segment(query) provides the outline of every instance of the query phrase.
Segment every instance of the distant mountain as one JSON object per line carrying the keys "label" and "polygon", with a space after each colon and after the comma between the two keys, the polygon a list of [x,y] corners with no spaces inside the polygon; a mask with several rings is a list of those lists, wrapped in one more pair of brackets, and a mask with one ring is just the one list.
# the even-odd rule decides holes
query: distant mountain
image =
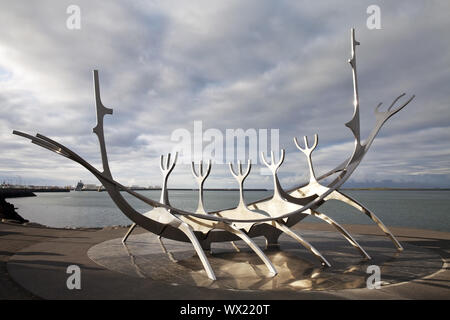
{"label": "distant mountain", "polygon": [[372,181],[356,182],[351,180],[346,182],[343,186],[343,188],[408,188],[412,189],[419,188],[450,188],[450,184],[447,179],[442,179],[441,182],[439,178],[433,177],[433,179],[419,179],[415,181],[396,181],[390,180]]}

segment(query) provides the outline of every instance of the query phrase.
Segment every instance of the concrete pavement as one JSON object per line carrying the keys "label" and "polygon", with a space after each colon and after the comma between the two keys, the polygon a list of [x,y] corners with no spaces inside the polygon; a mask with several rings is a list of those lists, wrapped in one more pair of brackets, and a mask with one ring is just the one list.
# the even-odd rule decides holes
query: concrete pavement
{"label": "concrete pavement", "polygon": [[[34,226],[25,226],[0,222],[0,299],[178,299],[356,299],[450,299],[450,271],[447,264],[450,254],[450,233],[404,228],[390,228],[400,241],[406,244],[429,250],[442,258],[442,269],[430,275],[405,283],[387,286],[377,290],[357,289],[330,291],[241,291],[214,289],[191,286],[175,286],[165,282],[133,277],[107,269],[97,264],[87,256],[87,252],[91,247],[104,241],[119,238],[126,232],[126,228],[87,229],[83,230],[57,229]],[[73,264],[80,266],[82,273],[82,290],[68,290],[66,284],[67,276],[66,267]],[[347,229],[353,234],[362,235],[381,235],[376,226],[356,225],[346,225]],[[300,230],[332,231],[328,225],[312,223],[300,224]],[[388,241],[384,237],[380,237],[380,241]],[[139,229],[136,234],[145,232]],[[387,247],[392,244],[386,242]]]}

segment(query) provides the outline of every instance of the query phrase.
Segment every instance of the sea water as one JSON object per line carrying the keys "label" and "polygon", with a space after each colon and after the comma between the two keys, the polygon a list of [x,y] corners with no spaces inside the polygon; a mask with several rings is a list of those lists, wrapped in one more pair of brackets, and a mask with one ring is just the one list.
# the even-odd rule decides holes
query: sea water
{"label": "sea water", "polygon": [[[107,192],[83,191],[72,191],[68,193],[36,193],[37,197],[7,199],[18,208],[18,213],[24,218],[37,223],[53,227],[101,227],[117,225],[128,225],[132,222],[116,207]],[[450,191],[432,190],[428,191],[396,190],[344,190],[343,192],[357,200],[374,212],[387,226],[396,226],[427,229],[450,232]],[[369,218],[355,209],[345,204],[335,201],[328,201],[318,209],[327,214],[338,222],[346,224],[374,224]],[[204,190],[206,210],[211,211],[233,207],[237,205],[240,194],[236,191],[212,191]],[[198,191],[174,190],[169,190],[169,196],[172,206],[189,211],[195,211],[198,200]],[[245,202],[251,202],[271,195],[273,191],[245,191]],[[143,213],[151,209],[148,205],[126,193],[122,193],[136,210]],[[151,199],[159,200],[160,190],[138,191]],[[319,222],[315,217],[308,217],[303,221],[310,222]]]}

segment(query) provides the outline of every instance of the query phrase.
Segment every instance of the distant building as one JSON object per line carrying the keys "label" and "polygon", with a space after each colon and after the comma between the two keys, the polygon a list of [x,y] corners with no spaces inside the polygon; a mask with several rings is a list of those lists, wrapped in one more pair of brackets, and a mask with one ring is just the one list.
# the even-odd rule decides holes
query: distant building
{"label": "distant building", "polygon": [[80,180],[77,184],[76,188],[75,186],[75,191],[81,191],[83,189],[84,185],[82,181]]}
{"label": "distant building", "polygon": [[77,184],[76,188],[75,186],[75,191],[99,191],[99,190],[101,187],[94,184],[85,184],[80,180]]}
{"label": "distant building", "polygon": [[98,190],[99,187],[94,184],[84,184],[84,187],[83,185],[82,190]]}

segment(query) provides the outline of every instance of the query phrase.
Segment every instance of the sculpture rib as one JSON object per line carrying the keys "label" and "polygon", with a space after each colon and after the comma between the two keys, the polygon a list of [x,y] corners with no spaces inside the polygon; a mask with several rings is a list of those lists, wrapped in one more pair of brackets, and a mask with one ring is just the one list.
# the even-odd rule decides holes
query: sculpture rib
{"label": "sculpture rib", "polygon": [[371,258],[367,253],[359,244],[350,234],[348,231],[334,220],[328,216],[324,214],[314,210],[310,210],[312,215],[317,218],[322,220],[331,225],[339,232],[340,232],[347,241],[360,252],[361,255],[367,259],[371,259]]}
{"label": "sculpture rib", "polygon": [[[261,215],[272,217],[275,211],[269,210],[261,210],[261,208],[255,208],[254,210],[250,210],[245,203],[244,198],[244,191],[243,184],[251,169],[251,161],[248,159],[248,166],[244,175],[242,172],[242,166],[240,162],[238,162],[238,173],[234,172],[231,162],[230,165],[230,170],[232,174],[236,179],[239,184],[240,198],[238,206],[236,209],[222,211],[219,216],[225,217],[230,216],[228,217],[250,215],[256,216]],[[326,260],[314,246],[288,228],[282,220],[276,220],[264,223],[285,233],[300,243],[309,251],[319,259],[322,265],[330,266],[329,262]],[[236,228],[243,228],[248,232],[253,225],[247,224],[233,223],[232,225]],[[272,168],[277,167],[283,162],[284,156],[284,149],[282,152],[282,157],[278,164],[274,164],[274,157],[272,151]],[[264,162],[267,163],[264,158]]]}
{"label": "sculpture rib", "polygon": [[338,200],[347,204],[355,208],[366,215],[379,226],[380,229],[384,232],[386,236],[390,238],[399,251],[403,251],[403,248],[396,238],[392,233],[374,213],[358,202],[350,197],[338,191],[335,191],[326,198]]}
{"label": "sculpture rib", "polygon": [[[264,153],[261,153],[261,158],[264,164],[271,170],[274,183],[274,194],[270,202],[276,202],[272,206],[273,210],[269,207],[263,206],[267,211],[271,212],[275,211],[275,207],[279,213],[279,211],[286,212],[284,211],[290,212],[298,205],[285,199],[284,197],[285,193],[280,185],[277,173],[278,169],[284,161],[285,152],[282,150],[278,163],[275,164],[273,150],[271,153],[271,164],[265,158]],[[319,213],[315,210],[309,209],[305,213],[312,215],[319,219],[324,221],[331,225],[339,232],[343,235],[345,239],[361,253],[365,258],[370,259],[370,257],[345,229],[332,219],[324,214]],[[310,184],[318,184],[315,175],[311,155],[318,143],[318,136],[316,133],[313,145],[309,148],[308,139],[305,135],[304,139],[305,143],[305,148],[302,148],[298,143],[296,138],[293,138],[298,149],[305,153],[308,161],[310,176]]]}
{"label": "sculpture rib", "polygon": [[[255,252],[268,268],[270,275],[275,276],[277,271],[268,258],[261,250],[247,235],[234,225],[223,222],[215,223],[199,222],[198,220],[183,216],[179,218],[190,224],[190,225],[195,231],[208,232],[214,229],[220,229],[232,233],[241,239]],[[208,163],[208,167],[204,175],[203,170],[202,161],[200,163],[198,175],[192,162],[192,172],[198,183],[199,189],[199,201],[196,213],[208,215],[204,208],[203,197],[203,189],[204,183],[210,172],[211,168],[211,162]],[[242,174],[242,168],[239,162],[239,174]],[[246,173],[246,177],[249,172],[249,168]]]}

